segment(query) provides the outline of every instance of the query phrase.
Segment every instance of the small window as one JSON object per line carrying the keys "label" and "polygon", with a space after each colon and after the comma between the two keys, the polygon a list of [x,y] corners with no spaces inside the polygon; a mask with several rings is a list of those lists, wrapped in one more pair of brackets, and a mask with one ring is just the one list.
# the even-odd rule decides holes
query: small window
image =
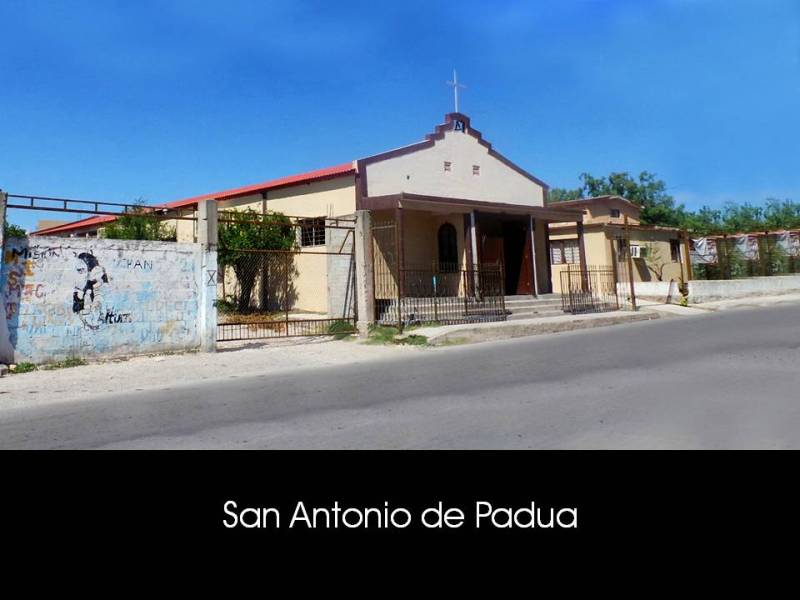
{"label": "small window", "polygon": [[551,242],[551,264],[557,265],[560,264],[577,264],[580,260],[580,252],[577,238],[569,240],[560,240]]}
{"label": "small window", "polygon": [[449,161],[444,161],[444,172],[451,172],[452,170],[452,163]]}
{"label": "small window", "polygon": [[472,173],[475,177],[476,176],[480,175],[480,166],[478,165],[473,165],[472,168]]}
{"label": "small window", "polygon": [[612,218],[619,218],[620,216],[620,210],[618,209],[611,209],[610,212],[610,214]]}
{"label": "small window", "polygon": [[674,262],[680,262],[680,240],[672,239],[670,242],[670,248],[671,260]]}
{"label": "small window", "polygon": [[301,247],[325,245],[325,217],[319,217],[317,218],[302,219],[298,221],[300,228],[300,243]]}

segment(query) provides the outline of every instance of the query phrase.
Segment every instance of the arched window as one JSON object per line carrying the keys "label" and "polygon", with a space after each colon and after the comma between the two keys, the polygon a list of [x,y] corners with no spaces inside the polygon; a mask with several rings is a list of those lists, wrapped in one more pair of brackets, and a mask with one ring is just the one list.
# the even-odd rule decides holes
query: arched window
{"label": "arched window", "polygon": [[438,231],[438,247],[439,267],[440,271],[449,272],[458,270],[457,232],[454,226],[449,223],[442,224]]}

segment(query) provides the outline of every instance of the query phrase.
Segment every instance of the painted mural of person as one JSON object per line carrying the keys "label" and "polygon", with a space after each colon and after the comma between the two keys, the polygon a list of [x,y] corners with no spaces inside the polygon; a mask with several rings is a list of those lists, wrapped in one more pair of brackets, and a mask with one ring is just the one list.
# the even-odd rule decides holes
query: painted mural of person
{"label": "painted mural of person", "polygon": [[84,325],[91,329],[98,329],[102,318],[102,308],[98,292],[103,285],[108,284],[109,280],[105,270],[99,263],[96,257],[92,253],[83,252],[77,255],[76,268],[78,275],[73,288],[72,311],[79,316]]}

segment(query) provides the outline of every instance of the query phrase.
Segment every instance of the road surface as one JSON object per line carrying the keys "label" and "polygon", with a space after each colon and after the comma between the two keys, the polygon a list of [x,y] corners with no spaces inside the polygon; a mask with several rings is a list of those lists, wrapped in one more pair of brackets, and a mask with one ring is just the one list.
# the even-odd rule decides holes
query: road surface
{"label": "road surface", "polygon": [[288,373],[220,379],[121,394],[106,398],[0,411],[0,448],[800,448],[800,306],[781,306],[627,324],[605,328],[458,347],[434,348],[393,360]]}

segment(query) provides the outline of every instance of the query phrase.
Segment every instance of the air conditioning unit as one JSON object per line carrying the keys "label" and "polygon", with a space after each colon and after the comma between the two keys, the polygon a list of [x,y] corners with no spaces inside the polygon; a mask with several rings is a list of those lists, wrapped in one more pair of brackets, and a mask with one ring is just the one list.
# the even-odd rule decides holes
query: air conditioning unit
{"label": "air conditioning unit", "polygon": [[643,250],[642,252],[642,247],[637,245],[630,245],[630,254],[632,258],[642,258],[644,254]]}

